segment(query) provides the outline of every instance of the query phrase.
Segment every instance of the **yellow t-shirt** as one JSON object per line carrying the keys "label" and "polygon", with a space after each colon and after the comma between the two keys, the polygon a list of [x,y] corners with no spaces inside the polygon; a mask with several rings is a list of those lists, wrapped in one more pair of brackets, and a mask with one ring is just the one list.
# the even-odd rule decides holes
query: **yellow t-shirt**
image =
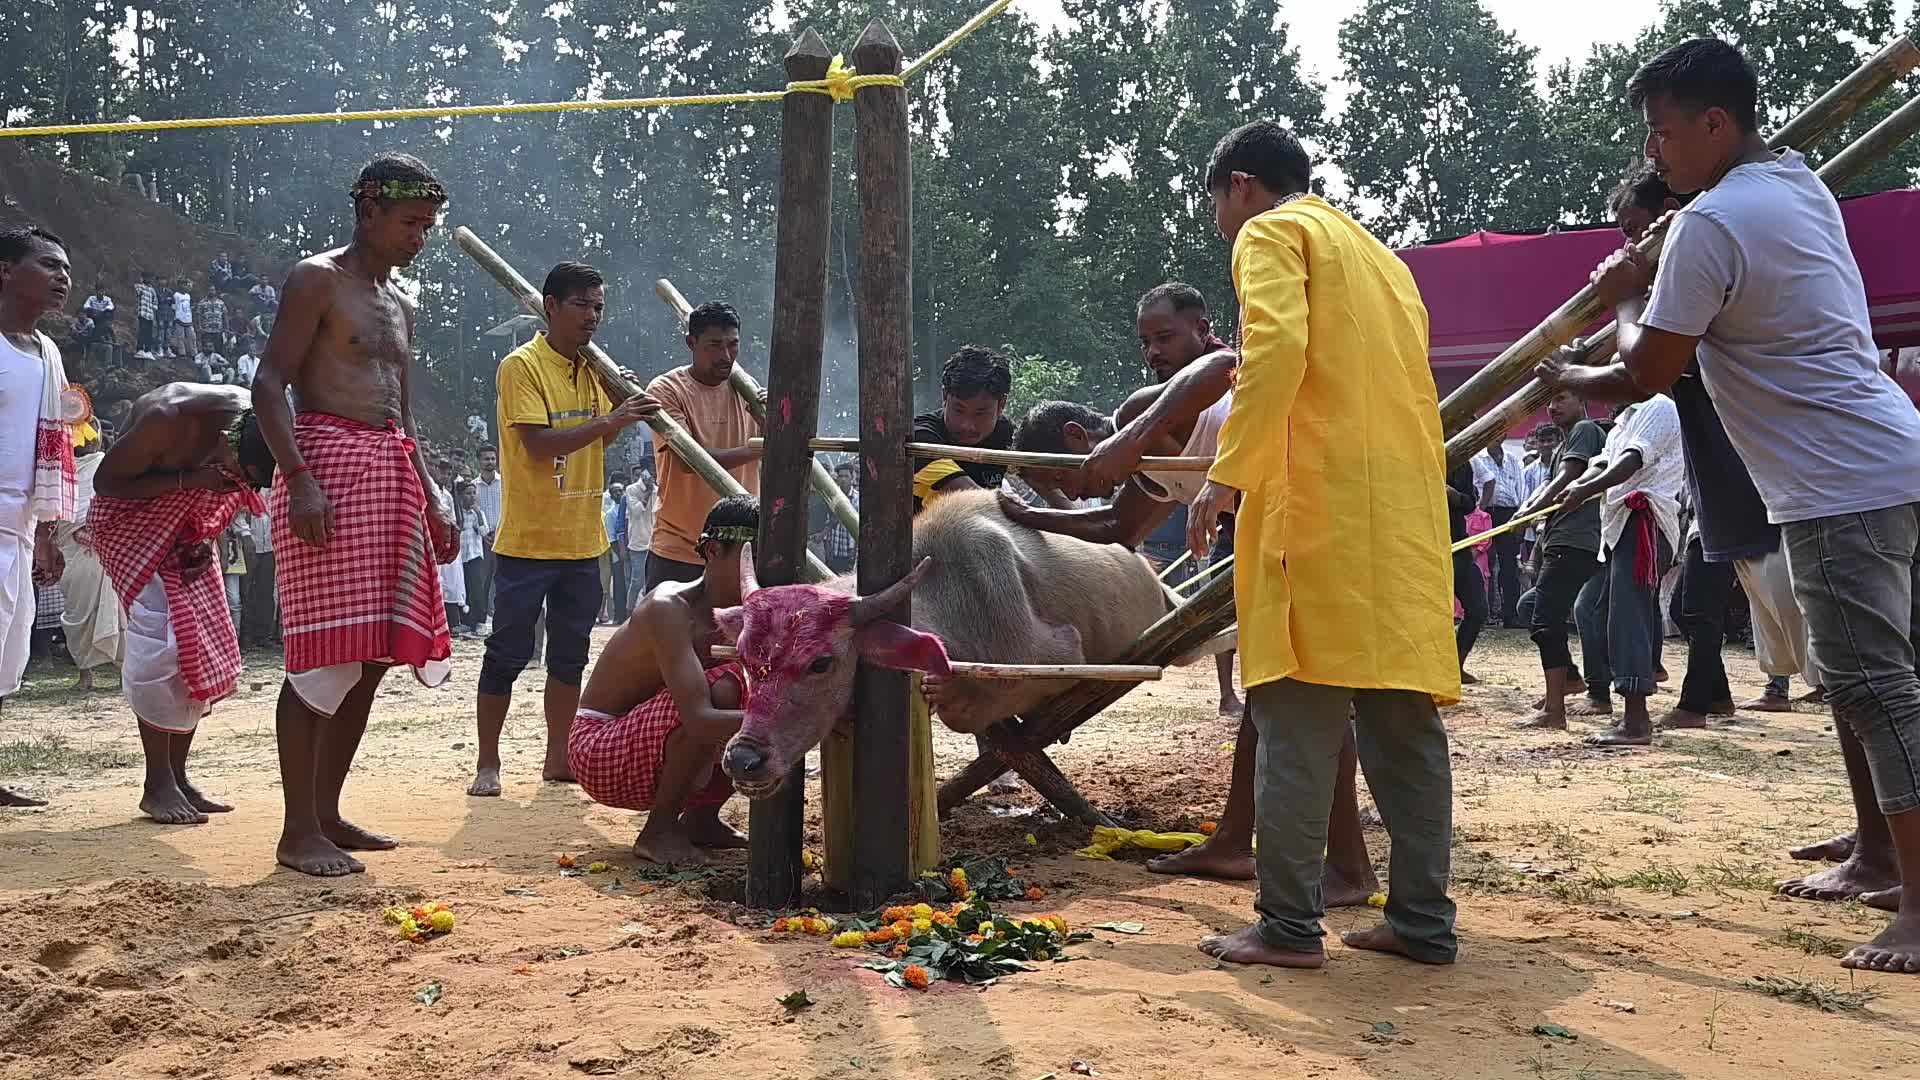
{"label": "yellow t-shirt", "polygon": [[497,413],[502,509],[494,547],[495,553],[524,559],[594,559],[609,548],[601,511],[604,482],[604,442],[597,439],[561,458],[534,460],[514,424],[567,429],[608,412],[611,402],[588,367],[559,355],[541,334],[503,359],[497,372]]}
{"label": "yellow t-shirt", "polygon": [[1235,597],[1245,686],[1287,678],[1329,687],[1421,690],[1445,705],[1459,700],[1459,667],[1452,630],[1452,569],[1444,494],[1444,451],[1436,390],[1428,360],[1427,313],[1407,266],[1356,222],[1311,195],[1262,213],[1244,226],[1233,244],[1232,273],[1242,312],[1241,365],[1210,478],[1246,493],[1236,520]]}

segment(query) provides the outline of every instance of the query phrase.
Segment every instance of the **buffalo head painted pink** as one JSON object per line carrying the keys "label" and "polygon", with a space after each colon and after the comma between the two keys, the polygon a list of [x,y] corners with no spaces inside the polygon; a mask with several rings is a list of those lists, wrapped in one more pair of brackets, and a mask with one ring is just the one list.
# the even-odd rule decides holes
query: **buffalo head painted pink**
{"label": "buffalo head painted pink", "polygon": [[925,575],[931,561],[923,559],[906,577],[871,597],[859,597],[817,585],[758,587],[750,550],[741,557],[742,605],[715,612],[721,634],[735,642],[749,685],[741,730],[729,741],[722,757],[722,768],[742,795],[762,799],[776,792],[795,764],[832,729],[850,707],[857,659],[896,669],[950,675],[948,656],[941,639],[882,617],[887,611],[898,608]]}

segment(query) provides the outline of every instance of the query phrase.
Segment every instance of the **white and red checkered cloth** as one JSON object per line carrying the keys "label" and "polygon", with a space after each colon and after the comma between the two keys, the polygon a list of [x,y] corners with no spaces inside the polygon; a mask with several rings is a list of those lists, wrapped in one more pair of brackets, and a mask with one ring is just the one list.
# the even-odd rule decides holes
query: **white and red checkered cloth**
{"label": "white and red checkered cloth", "polygon": [[426,497],[412,460],[416,442],[392,421],[380,428],[327,413],[303,412],[295,416],[294,442],[333,509],[335,533],[325,547],[315,547],[292,535],[284,470],[277,474],[271,496],[271,519],[287,672],[296,673],[356,662],[389,662],[416,668],[451,656],[451,640],[442,598],[437,559],[428,531]]}
{"label": "white and red checkered cloth", "polygon": [[[583,710],[574,720],[568,739],[568,764],[584,792],[603,805],[642,811],[652,809],[669,736],[684,723],[669,690],[664,688],[620,718]],[[716,764],[707,782],[690,793],[683,810],[721,806],[734,792],[732,784]],[[706,669],[708,687],[723,677],[732,677],[743,688],[747,685],[743,667],[735,662]]]}
{"label": "white and red checkered cloth", "polygon": [[257,514],[264,506],[254,489],[244,486],[234,491],[184,490],[141,501],[94,495],[87,520],[92,546],[126,611],[156,573],[161,577],[178,652],[181,676],[191,699],[211,704],[232,693],[242,664],[241,652],[226,602],[220,560],[212,558],[190,581],[181,575],[181,556],[221,534],[242,506]]}

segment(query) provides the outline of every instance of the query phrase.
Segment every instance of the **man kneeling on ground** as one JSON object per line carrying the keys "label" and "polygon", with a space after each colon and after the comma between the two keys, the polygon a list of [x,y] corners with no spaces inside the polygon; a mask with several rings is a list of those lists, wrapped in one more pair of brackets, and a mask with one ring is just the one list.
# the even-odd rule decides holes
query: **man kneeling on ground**
{"label": "man kneeling on ground", "polygon": [[744,847],[746,838],[722,822],[718,811],[734,790],[718,766],[722,748],[741,726],[745,695],[745,674],[738,663],[712,664],[707,652],[720,640],[713,612],[741,604],[741,557],[757,530],[757,501],[751,496],[730,496],[719,501],[708,514],[696,550],[704,565],[704,575],[690,583],[664,582],[646,594],[605,645],[584,688],[567,744],[568,764],[584,791],[598,803],[649,813],[633,847],[640,857],[665,865],[698,865],[706,861],[701,848]]}

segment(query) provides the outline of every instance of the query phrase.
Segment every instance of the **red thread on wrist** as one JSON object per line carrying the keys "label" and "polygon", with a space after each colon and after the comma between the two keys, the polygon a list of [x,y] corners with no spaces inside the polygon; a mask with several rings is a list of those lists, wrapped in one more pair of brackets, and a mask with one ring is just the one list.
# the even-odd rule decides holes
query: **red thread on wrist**
{"label": "red thread on wrist", "polygon": [[311,473],[309,465],[303,463],[285,471],[285,475],[290,478],[303,473]]}

